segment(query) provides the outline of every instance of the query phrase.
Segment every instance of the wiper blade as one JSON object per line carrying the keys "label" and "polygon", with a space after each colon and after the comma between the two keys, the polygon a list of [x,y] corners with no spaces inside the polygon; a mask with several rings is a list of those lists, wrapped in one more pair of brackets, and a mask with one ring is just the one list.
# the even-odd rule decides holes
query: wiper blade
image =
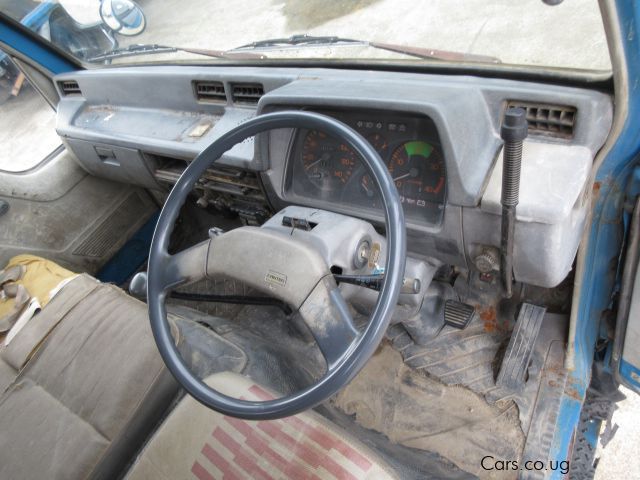
{"label": "wiper blade", "polygon": [[336,45],[360,45],[394,52],[424,59],[434,59],[452,61],[494,63],[501,63],[500,59],[494,57],[469,53],[465,53],[434,49],[363,40],[354,39],[335,36],[314,36],[303,34],[305,35],[294,35],[290,37],[269,39],[254,42],[231,49],[226,53],[266,48],[275,48],[283,46],[313,46]]}
{"label": "wiper blade", "polygon": [[295,35],[284,38],[276,38],[258,41],[254,42],[231,49],[230,51],[235,51],[253,49],[268,47],[307,45],[326,45],[342,43],[367,45],[368,42],[335,36],[314,36],[303,34],[301,35]]}
{"label": "wiper blade", "polygon": [[239,52],[193,48],[168,46],[156,44],[133,44],[126,47],[115,49],[88,59],[89,62],[100,62],[120,58],[140,55],[165,53],[184,52],[207,56],[217,58],[224,58],[242,60],[265,59],[265,55],[247,52]]}

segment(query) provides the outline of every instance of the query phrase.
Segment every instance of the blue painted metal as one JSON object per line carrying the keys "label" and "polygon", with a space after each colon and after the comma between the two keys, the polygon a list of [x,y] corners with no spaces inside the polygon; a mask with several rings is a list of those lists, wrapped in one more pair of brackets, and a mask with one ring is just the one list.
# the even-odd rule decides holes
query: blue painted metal
{"label": "blue painted metal", "polygon": [[104,282],[108,282],[120,285],[126,282],[146,261],[148,257],[152,238],[159,215],[159,211],[153,215],[98,273],[95,277]]}
{"label": "blue painted metal", "polygon": [[[51,0],[45,0],[34,9],[22,18],[20,23],[24,25],[35,32],[37,32],[44,24],[48,20],[50,12],[52,11],[56,4]],[[0,51],[0,61],[6,58],[6,54]]]}
{"label": "blue painted metal", "polygon": [[[616,143],[605,159],[597,174],[594,189],[594,208],[587,249],[585,267],[582,277],[582,290],[578,305],[577,327],[575,337],[568,339],[575,347],[575,365],[569,376],[557,420],[551,455],[553,459],[567,459],[575,428],[578,422],[581,408],[590,380],[595,345],[603,312],[611,306],[611,296],[617,281],[620,252],[624,235],[623,209],[627,186],[640,150],[640,138],[637,133],[637,127],[640,123],[640,88],[637,88],[640,76],[640,38],[637,34],[640,30],[640,3],[633,0],[616,0],[621,36],[619,40],[622,44],[626,61],[629,83],[628,114],[622,131]],[[560,472],[554,472],[552,478],[562,478]]]}
{"label": "blue painted metal", "polygon": [[603,421],[594,419],[589,422],[586,432],[584,434],[585,438],[594,450],[597,448],[598,441],[599,437],[599,434]]}
{"label": "blue painted metal", "polygon": [[[0,16],[0,42],[8,46],[28,58],[39,64],[53,74],[59,74],[79,70],[82,66],[63,55],[53,47],[23,26],[4,16]],[[37,22],[37,15],[29,21]]]}
{"label": "blue painted metal", "polygon": [[[634,169],[628,183],[626,190],[628,198],[633,199],[640,195],[640,162]],[[630,207],[627,212],[628,217],[630,218],[632,207],[633,209],[633,204],[630,204]]]}
{"label": "blue painted metal", "polygon": [[22,24],[34,31],[37,31],[48,19],[50,13],[55,7],[56,3],[51,0],[46,0],[41,3],[33,10],[28,14],[23,17],[20,22]]}

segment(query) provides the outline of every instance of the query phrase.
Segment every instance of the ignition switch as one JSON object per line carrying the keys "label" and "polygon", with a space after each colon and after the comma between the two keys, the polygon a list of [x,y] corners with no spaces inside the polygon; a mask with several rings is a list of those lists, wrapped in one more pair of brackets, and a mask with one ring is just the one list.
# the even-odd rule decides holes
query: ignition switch
{"label": "ignition switch", "polygon": [[354,265],[356,269],[360,269],[366,266],[368,262],[371,253],[371,249],[370,242],[366,239],[362,239],[358,245],[354,257]]}

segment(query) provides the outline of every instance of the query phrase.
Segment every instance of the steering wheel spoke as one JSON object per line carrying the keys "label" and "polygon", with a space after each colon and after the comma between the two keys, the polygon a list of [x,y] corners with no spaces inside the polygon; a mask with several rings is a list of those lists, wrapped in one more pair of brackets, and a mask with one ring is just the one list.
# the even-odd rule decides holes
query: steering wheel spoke
{"label": "steering wheel spoke", "polygon": [[328,276],[322,279],[300,307],[299,312],[306,325],[310,330],[326,361],[328,370],[332,370],[351,348],[359,334],[355,326],[347,305],[332,277]]}
{"label": "steering wheel spoke", "polygon": [[180,285],[192,283],[206,277],[206,270],[207,256],[209,251],[210,239],[172,255],[166,254],[161,257],[159,269],[162,286],[163,291],[167,292]]}

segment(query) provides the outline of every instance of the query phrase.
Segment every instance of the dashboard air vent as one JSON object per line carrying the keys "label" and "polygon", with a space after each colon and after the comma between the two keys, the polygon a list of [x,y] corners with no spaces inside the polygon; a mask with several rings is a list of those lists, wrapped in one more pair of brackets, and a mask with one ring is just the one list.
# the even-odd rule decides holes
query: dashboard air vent
{"label": "dashboard air vent", "polygon": [[196,81],[194,84],[195,93],[197,100],[201,101],[221,103],[226,103],[227,99],[223,82]]}
{"label": "dashboard air vent", "polygon": [[515,101],[508,101],[508,107],[519,107],[525,109],[526,113],[526,117],[530,133],[552,136],[562,138],[573,138],[577,109],[572,106],[554,105]]}
{"label": "dashboard air vent", "polygon": [[59,87],[65,96],[74,95],[81,95],[82,93],[78,84],[77,81],[71,80],[66,81],[59,81]]}
{"label": "dashboard air vent", "polygon": [[260,84],[246,83],[248,84],[234,84],[232,87],[232,94],[233,102],[239,104],[252,105],[256,105],[261,97],[264,93],[264,87]]}

